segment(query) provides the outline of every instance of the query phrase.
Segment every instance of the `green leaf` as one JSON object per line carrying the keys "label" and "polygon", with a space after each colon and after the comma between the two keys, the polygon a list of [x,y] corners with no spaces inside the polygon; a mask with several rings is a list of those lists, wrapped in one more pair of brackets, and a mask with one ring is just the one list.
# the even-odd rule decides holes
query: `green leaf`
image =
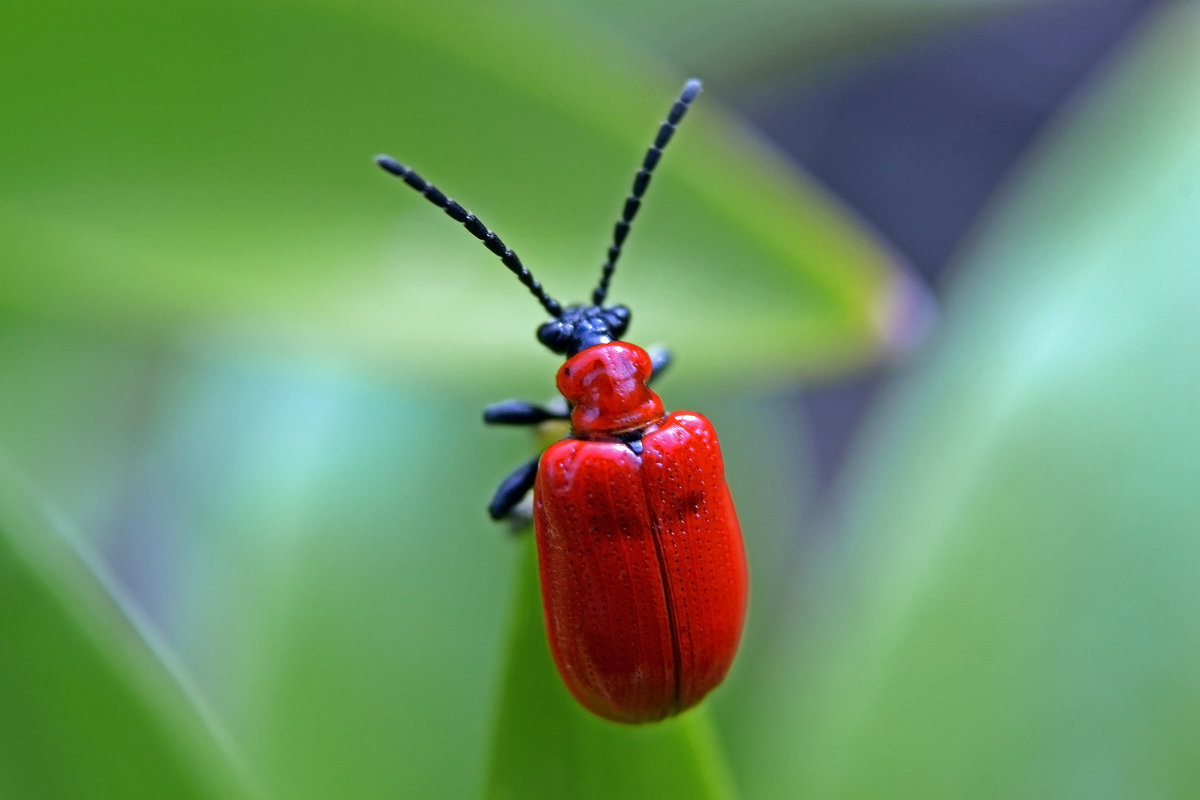
{"label": "green leaf", "polygon": [[705,707],[664,722],[645,726],[624,726],[594,718],[571,698],[553,666],[544,631],[532,536],[528,536],[517,589],[518,597],[493,746],[487,796],[497,798],[580,798],[653,797],[726,798],[734,796],[731,778]]}
{"label": "green leaf", "polygon": [[950,296],[939,340],[885,404],[844,494],[846,547],[840,558],[824,563],[828,580],[806,598],[815,604],[784,649],[763,697],[749,713],[768,748],[742,752],[744,775],[783,778],[779,786],[750,785],[752,796],[955,797],[1032,796],[1107,797],[1191,796],[1200,791],[1194,744],[1200,740],[1200,497],[1195,488],[1200,469],[1200,329],[1195,320],[1200,244],[1200,5],[1170,4],[1062,126],[1052,130],[967,257],[966,275]]}
{"label": "green leaf", "polygon": [[[13,124],[0,129],[0,293],[4,308],[153,335],[182,332],[380,361],[425,379],[474,381],[482,367],[532,375],[546,366],[528,358],[529,331],[543,314],[500,264],[464,231],[370,161],[381,150],[414,165],[501,233],[554,294],[580,301],[595,281],[612,225],[645,148],[683,81],[634,56],[613,61],[608,47],[539,5],[480,6],[469,13],[435,2],[382,3],[184,1],[169,10],[144,0],[120,0],[100,6],[52,0],[11,9],[0,37],[0,89]],[[635,333],[646,342],[671,338],[694,357],[693,375],[840,370],[894,345],[912,288],[894,273],[885,251],[838,206],[721,111],[719,95],[704,95],[667,153],[614,282],[613,299],[635,306]]]}
{"label": "green leaf", "polygon": [[247,796],[246,785],[233,768],[226,753],[173,672],[123,611],[126,607],[97,576],[95,558],[85,558],[29,500],[30,490],[6,464],[0,464],[0,787],[0,796],[16,798],[227,798]]}

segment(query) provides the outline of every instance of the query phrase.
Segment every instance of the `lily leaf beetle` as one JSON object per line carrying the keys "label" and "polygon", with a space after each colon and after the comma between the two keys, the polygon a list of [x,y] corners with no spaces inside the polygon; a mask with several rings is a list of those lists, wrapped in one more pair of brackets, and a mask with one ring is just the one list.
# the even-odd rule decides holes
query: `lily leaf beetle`
{"label": "lily leaf beetle", "polygon": [[557,372],[557,387],[567,403],[564,411],[514,399],[488,407],[483,416],[488,424],[535,425],[550,420],[570,420],[570,434],[502,480],[488,508],[493,519],[504,519],[531,489],[544,615],[550,649],[564,683],[581,705],[603,718],[624,723],[655,722],[693,706],[722,681],[731,665],[741,637],[747,601],[747,569],[741,534],[714,429],[705,417],[692,412],[667,412],[649,382],[665,368],[667,357],[622,340],[632,315],[624,305],[604,306],[617,260],[661,155],[702,85],[690,79],[663,122],[641,164],[619,218],[590,304],[564,306],[550,296],[506,244],[476,217],[409,168],[384,155],[375,159],[381,168],[399,178],[463,226],[510,269],[552,318],[537,329],[537,340],[567,360]]}

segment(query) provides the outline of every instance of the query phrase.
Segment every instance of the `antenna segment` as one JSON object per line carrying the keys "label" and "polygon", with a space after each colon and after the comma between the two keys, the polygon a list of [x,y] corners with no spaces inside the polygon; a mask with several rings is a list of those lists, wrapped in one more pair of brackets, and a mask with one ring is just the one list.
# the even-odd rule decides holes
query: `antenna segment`
{"label": "antenna segment", "polygon": [[456,221],[460,223],[503,263],[534,296],[548,313],[555,318],[561,317],[563,309],[559,302],[548,295],[532,274],[522,263],[519,258],[495,233],[490,230],[476,217],[424,179],[414,171],[385,155],[376,156],[376,163],[386,171],[399,178]]}
{"label": "antenna segment", "polygon": [[702,89],[700,80],[692,79],[687,81],[679,97],[673,105],[666,120],[662,124],[635,177],[630,195],[625,202],[621,217],[615,224],[612,243],[607,252],[607,260],[603,266],[600,281],[592,296],[593,305],[601,307],[606,298],[616,262],[650,181],[651,175],[662,155],[663,151],[692,102]]}

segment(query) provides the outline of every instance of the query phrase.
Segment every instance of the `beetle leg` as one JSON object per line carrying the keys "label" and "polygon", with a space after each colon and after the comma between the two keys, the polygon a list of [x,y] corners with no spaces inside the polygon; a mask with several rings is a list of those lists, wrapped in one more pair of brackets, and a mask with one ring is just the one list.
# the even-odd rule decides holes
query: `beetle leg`
{"label": "beetle leg", "polygon": [[661,373],[669,366],[671,359],[670,353],[665,347],[659,346],[651,346],[646,349],[651,358],[652,370],[651,376],[647,382],[648,384],[660,377]]}
{"label": "beetle leg", "polygon": [[484,422],[488,424],[519,425],[535,425],[550,420],[564,420],[569,418],[569,414],[564,410],[554,409],[524,401],[510,400],[493,404],[486,407],[483,414]]}
{"label": "beetle leg", "polygon": [[488,507],[489,514],[495,520],[500,520],[507,516],[533,486],[536,478],[540,456],[520,466],[502,481]]}

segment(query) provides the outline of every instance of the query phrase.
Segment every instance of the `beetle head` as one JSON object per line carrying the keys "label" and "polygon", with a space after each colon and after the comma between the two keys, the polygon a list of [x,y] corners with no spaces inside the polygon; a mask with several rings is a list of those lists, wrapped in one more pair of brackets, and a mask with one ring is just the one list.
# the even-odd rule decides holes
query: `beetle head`
{"label": "beetle head", "polygon": [[537,339],[552,351],[569,357],[590,347],[620,339],[628,328],[631,316],[630,310],[622,305],[605,308],[598,306],[573,305],[564,309],[561,315],[540,326],[537,332]]}

